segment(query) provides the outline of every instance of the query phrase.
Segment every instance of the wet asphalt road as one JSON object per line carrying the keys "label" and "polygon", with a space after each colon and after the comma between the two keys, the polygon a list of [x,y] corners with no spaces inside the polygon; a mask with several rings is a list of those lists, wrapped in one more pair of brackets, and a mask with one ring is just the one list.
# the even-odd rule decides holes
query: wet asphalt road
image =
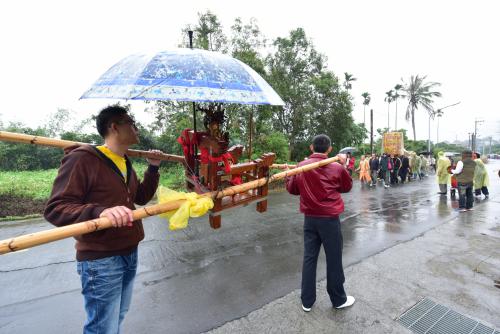
{"label": "wet asphalt road", "polygon": [[[155,217],[145,220],[146,238],[140,245],[140,262],[132,306],[123,326],[123,333],[198,333],[217,327],[228,321],[241,317],[300,286],[302,251],[302,216],[298,212],[298,199],[283,192],[270,194],[268,212],[262,214],[256,213],[254,204],[223,214],[222,229],[211,230],[206,218],[192,219],[188,228],[182,231],[170,232],[165,221]],[[72,239],[54,243],[0,257],[0,333],[79,333],[84,319],[83,302],[80,293]],[[348,266],[394,245],[414,238],[426,231],[455,217],[457,202],[438,195],[435,177],[432,175],[424,180],[386,189],[380,186],[374,189],[362,188],[356,181],[351,192],[344,195],[346,211],[343,217],[344,255],[344,266]],[[0,224],[0,239],[42,230],[50,226],[45,221],[36,221]],[[325,278],[323,252],[318,264],[318,280]],[[490,171],[499,171],[500,161],[489,164]],[[496,180],[494,174],[490,172],[490,179]]]}

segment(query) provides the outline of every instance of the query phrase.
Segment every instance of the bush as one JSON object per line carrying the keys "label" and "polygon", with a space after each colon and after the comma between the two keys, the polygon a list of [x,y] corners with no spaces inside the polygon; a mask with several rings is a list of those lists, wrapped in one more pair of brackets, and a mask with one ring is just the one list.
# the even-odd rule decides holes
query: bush
{"label": "bush", "polygon": [[[14,170],[23,171],[56,168],[60,165],[60,161],[63,155],[63,151],[61,149],[25,144],[19,144],[7,142],[0,142],[0,170]],[[16,125],[12,125],[4,130],[6,131],[41,136],[48,136],[45,130],[41,128],[33,129]]]}
{"label": "bush", "polygon": [[254,147],[254,158],[258,157],[265,153],[272,152],[276,153],[277,162],[285,162],[288,160],[289,152],[289,148],[288,141],[285,135],[278,132],[273,133],[259,136],[256,141]]}

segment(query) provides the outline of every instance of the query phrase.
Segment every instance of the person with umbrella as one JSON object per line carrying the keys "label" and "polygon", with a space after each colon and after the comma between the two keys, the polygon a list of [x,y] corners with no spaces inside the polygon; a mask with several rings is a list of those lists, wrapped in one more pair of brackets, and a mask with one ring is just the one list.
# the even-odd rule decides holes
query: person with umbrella
{"label": "person with umbrella", "polygon": [[355,157],[353,157],[351,151],[347,152],[347,156],[346,167],[351,177],[355,167]]}
{"label": "person with umbrella", "polygon": [[145,205],[154,195],[159,182],[159,171],[160,160],[147,159],[149,165],[141,183],[125,153],[130,146],[139,142],[138,132],[134,121],[122,106],[111,106],[101,110],[96,119],[97,130],[104,140],[104,146],[78,145],[67,148],[43,215],[54,226],[62,226],[103,217],[109,218],[115,228],[102,230],[75,237],[76,245],[77,272],[80,276],[87,317],[83,333],[120,333],[120,326],[129,308],[132,296],[133,284],[137,267],[137,250],[139,242],[145,237],[141,220],[133,221],[132,210],[136,208],[133,204]]}

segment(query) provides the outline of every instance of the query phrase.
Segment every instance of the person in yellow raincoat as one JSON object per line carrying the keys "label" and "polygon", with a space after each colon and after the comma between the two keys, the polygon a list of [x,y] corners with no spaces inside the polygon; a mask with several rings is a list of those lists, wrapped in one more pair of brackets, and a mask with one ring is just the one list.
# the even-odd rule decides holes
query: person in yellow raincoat
{"label": "person in yellow raincoat", "polygon": [[476,165],[474,173],[474,182],[475,196],[480,196],[482,191],[483,195],[484,194],[486,200],[489,196],[488,188],[489,184],[489,179],[487,171],[485,166],[482,160],[478,158],[476,160],[475,158]]}
{"label": "person in yellow raincoat", "polygon": [[439,187],[440,191],[439,194],[446,195],[447,193],[447,185],[449,184],[450,180],[450,175],[448,172],[448,168],[451,164],[450,160],[446,157],[445,157],[443,152],[441,150],[438,154],[437,169],[437,175]]}
{"label": "person in yellow raincoat", "polygon": [[359,172],[359,178],[361,182],[361,186],[364,183],[368,184],[371,182],[369,161],[365,158],[365,155],[362,155],[361,158],[358,169],[355,171]]}

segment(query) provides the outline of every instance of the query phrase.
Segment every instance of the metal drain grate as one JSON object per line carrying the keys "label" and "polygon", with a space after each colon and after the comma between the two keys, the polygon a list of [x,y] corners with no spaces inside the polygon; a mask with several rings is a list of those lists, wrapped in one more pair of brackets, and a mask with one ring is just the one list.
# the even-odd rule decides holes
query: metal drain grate
{"label": "metal drain grate", "polygon": [[435,302],[427,298],[425,298],[401,315],[397,320],[401,324],[415,333],[422,334],[500,334],[500,331],[482,324],[477,321],[472,319]]}

